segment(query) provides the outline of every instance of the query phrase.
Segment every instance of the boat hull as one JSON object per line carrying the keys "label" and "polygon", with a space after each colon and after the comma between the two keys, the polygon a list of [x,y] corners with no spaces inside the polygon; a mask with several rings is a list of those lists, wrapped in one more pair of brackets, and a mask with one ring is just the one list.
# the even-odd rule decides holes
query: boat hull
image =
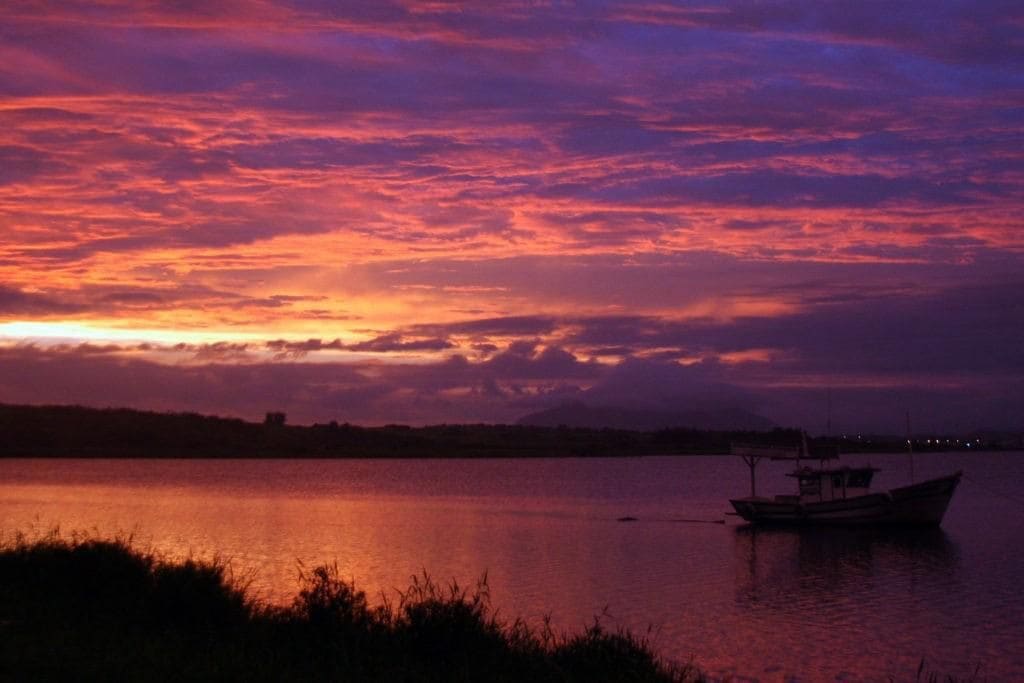
{"label": "boat hull", "polygon": [[755,497],[729,500],[737,514],[748,522],[764,524],[876,524],[936,526],[940,524],[961,477],[961,471],[954,474],[883,492],[821,502],[799,502],[794,496],[781,496],[774,499]]}

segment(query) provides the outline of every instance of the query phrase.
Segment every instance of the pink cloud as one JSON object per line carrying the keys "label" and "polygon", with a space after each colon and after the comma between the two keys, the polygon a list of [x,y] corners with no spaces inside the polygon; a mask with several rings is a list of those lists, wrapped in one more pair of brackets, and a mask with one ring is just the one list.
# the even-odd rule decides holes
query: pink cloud
{"label": "pink cloud", "polygon": [[[924,293],[954,293],[986,281],[998,293],[1018,288],[1024,208],[1020,69],[1024,20],[1012,2],[940,3],[885,12],[833,3],[617,4],[586,8],[508,4],[228,2],[214,5],[15,1],[0,7],[0,322],[76,321],[100,328],[159,330],[170,348],[187,332],[248,333],[251,346],[182,343],[190,364],[256,365],[278,352],[290,361],[354,352],[379,359],[378,375],[413,353],[475,379],[448,387],[458,396],[583,391],[606,363],[630,356],[684,361],[784,347],[789,323],[836,331],[831,306],[870,316],[861,303],[886,296],[923,305],[932,321],[944,310]],[[346,391],[382,402],[416,386],[416,372],[406,366],[384,390],[360,383],[370,366],[347,370],[332,399],[346,405]],[[886,370],[836,335],[816,351],[843,348],[837,364],[864,378]],[[930,379],[969,351],[951,337],[920,373]],[[785,353],[774,363],[736,362],[763,385],[778,377]],[[453,411],[474,409],[469,402],[439,393]],[[411,401],[397,414],[426,415]]]}

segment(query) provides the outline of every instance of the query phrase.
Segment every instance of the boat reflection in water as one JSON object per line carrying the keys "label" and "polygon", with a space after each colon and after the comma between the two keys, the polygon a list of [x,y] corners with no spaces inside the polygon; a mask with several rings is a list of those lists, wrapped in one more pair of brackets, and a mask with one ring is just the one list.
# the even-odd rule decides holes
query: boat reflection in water
{"label": "boat reflection in water", "polygon": [[956,546],[940,528],[812,527],[789,528],[773,527],[765,528],[746,525],[735,528],[736,576],[737,601],[749,605],[761,605],[797,612],[810,605],[840,604],[849,601],[849,606],[860,606],[884,599],[890,604],[899,601],[898,594],[915,589],[921,581],[940,591],[954,589],[959,571],[959,554]]}
{"label": "boat reflection in water", "polygon": [[965,666],[963,656],[936,651],[930,644],[945,642],[964,626],[955,608],[969,590],[962,572],[959,549],[940,528],[810,527],[762,527],[746,525],[735,528],[735,607],[744,626],[745,651],[757,654],[765,664],[776,663],[777,672],[764,680],[864,680],[902,680],[916,670],[923,657],[940,671],[958,672]]}

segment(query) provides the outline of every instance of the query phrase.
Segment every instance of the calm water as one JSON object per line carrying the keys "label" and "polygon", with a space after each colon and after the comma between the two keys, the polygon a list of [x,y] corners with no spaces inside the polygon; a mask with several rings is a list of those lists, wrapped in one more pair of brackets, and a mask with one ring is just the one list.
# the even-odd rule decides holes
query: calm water
{"label": "calm water", "polygon": [[[577,630],[604,611],[606,623],[650,632],[657,648],[669,657],[695,661],[712,675],[788,681],[912,679],[921,656],[940,672],[967,675],[980,662],[989,681],[1024,680],[1024,493],[1024,453],[919,455],[915,463],[918,480],[962,468],[966,474],[940,530],[903,533],[864,531],[754,531],[730,519],[721,525],[728,497],[747,494],[746,466],[732,457],[639,458],[633,459],[306,461],[0,460],[0,534],[61,529],[133,534],[138,543],[171,556],[229,557],[236,572],[253,577],[253,588],[267,600],[286,601],[295,593],[299,565],[334,561],[371,596],[407,586],[410,576],[426,570],[435,578],[471,585],[486,571],[494,603],[504,615],[538,620],[550,613],[557,628]],[[905,456],[846,456],[847,463],[869,462],[884,468],[876,482],[880,488],[910,481]],[[791,492],[783,463],[759,467],[759,492]],[[615,521],[626,514],[639,519],[631,524]]]}

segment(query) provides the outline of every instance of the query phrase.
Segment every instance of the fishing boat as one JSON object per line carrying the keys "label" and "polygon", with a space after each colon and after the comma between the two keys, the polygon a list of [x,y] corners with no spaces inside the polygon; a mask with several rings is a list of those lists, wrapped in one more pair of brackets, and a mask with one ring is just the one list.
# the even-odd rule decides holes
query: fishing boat
{"label": "fishing boat", "polygon": [[[792,455],[785,449],[733,445],[733,452],[741,456],[751,469],[751,496],[729,500],[736,514],[747,522],[761,524],[882,524],[936,526],[940,524],[962,475],[961,471],[948,475],[884,491],[873,492],[870,488],[874,474],[880,470],[872,466],[842,467],[826,467],[823,461],[839,457],[835,455],[814,455],[820,461],[817,467],[801,465],[800,461],[809,458],[805,436],[801,447]],[[788,474],[798,482],[796,495],[756,496],[755,467],[763,456],[775,460],[797,460],[796,468]]]}

